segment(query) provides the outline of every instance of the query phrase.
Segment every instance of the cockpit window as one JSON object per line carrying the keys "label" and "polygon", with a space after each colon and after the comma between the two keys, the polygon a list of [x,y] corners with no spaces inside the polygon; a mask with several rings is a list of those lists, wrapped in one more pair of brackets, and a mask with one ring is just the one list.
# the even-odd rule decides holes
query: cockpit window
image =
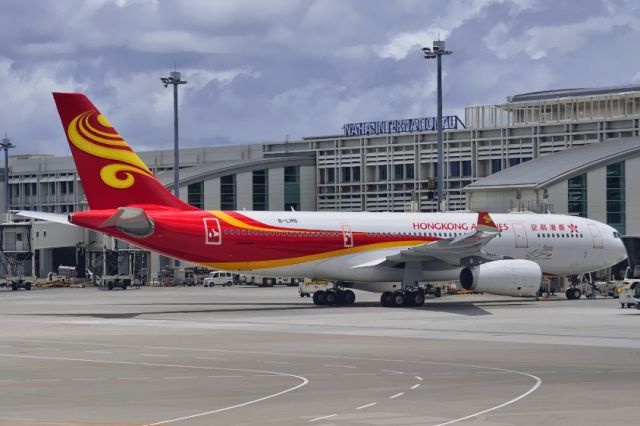
{"label": "cockpit window", "polygon": [[619,238],[617,239],[621,238],[620,234],[616,231],[614,231],[613,234],[614,238]]}

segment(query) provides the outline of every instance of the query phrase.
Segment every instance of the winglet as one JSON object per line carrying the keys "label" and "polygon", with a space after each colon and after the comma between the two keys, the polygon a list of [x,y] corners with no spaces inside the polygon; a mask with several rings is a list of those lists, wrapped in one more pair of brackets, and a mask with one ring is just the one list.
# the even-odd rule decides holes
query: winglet
{"label": "winglet", "polygon": [[488,212],[478,212],[477,230],[480,231],[495,232],[499,232],[499,228],[496,225]]}

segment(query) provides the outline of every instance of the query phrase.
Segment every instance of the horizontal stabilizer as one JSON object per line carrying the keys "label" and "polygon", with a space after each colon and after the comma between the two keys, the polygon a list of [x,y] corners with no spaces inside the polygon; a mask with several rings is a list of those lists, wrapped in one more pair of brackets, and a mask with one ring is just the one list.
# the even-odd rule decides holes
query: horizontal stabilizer
{"label": "horizontal stabilizer", "polygon": [[76,226],[69,222],[68,215],[34,211],[21,210],[14,213],[23,217],[64,224],[72,226]]}

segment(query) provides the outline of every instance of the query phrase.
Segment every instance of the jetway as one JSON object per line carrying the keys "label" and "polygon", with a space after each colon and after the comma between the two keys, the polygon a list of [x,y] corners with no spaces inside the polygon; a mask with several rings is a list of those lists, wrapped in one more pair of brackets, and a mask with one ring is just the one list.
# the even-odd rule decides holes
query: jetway
{"label": "jetway", "polygon": [[[631,276],[626,276],[626,278],[640,278],[640,236],[623,236],[622,239],[628,254],[627,265],[629,269]],[[626,268],[625,266],[622,270],[624,271]]]}

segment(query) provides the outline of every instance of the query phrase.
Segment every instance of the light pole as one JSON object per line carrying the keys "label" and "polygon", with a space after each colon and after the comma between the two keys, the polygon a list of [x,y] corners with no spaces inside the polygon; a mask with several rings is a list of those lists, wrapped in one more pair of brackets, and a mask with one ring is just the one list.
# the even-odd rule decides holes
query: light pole
{"label": "light pole", "polygon": [[425,59],[431,59],[435,58],[437,61],[437,129],[438,133],[437,144],[438,153],[437,168],[437,187],[438,211],[442,211],[445,203],[444,190],[444,165],[443,142],[442,107],[442,87],[441,64],[443,55],[450,55],[454,52],[445,50],[445,40],[433,41],[433,48],[425,47],[421,49],[423,51]]}
{"label": "light pole", "polygon": [[178,121],[178,85],[184,84],[188,81],[181,80],[181,76],[180,72],[175,71],[170,73],[170,77],[162,77],[161,80],[165,88],[169,85],[173,85],[174,115],[174,193],[179,199],[179,152]]}
{"label": "light pole", "polygon": [[[181,76],[180,72],[175,71],[170,73],[170,77],[162,77],[161,80],[165,88],[169,85],[173,85],[174,115],[174,193],[177,198],[179,198],[179,153],[178,120],[178,85],[184,84],[188,81],[181,80]],[[179,260],[175,259],[174,279],[177,279],[178,269],[180,264]]]}
{"label": "light pole", "polygon": [[5,190],[5,214],[10,208],[10,204],[9,181],[8,156],[8,150],[16,147],[11,142],[9,138],[5,135],[0,144],[0,148],[4,149],[4,178],[5,184],[4,182]]}

